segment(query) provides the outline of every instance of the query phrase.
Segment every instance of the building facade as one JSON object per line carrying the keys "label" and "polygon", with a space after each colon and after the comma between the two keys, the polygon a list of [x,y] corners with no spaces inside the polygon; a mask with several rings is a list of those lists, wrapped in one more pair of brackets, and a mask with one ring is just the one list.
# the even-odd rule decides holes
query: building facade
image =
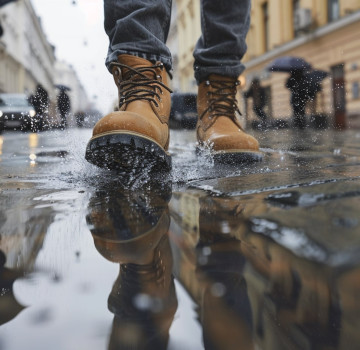
{"label": "building facade", "polygon": [[178,59],[179,46],[178,25],[177,18],[178,14],[176,1],[173,1],[172,4],[171,21],[167,41],[167,45],[172,55],[172,66],[173,70],[172,75],[172,79],[170,80],[170,84],[171,90],[175,92],[180,91],[180,76],[178,67],[179,57]]}
{"label": "building facade", "polygon": [[[339,128],[360,126],[360,97],[359,93],[360,75],[360,41],[357,34],[360,30],[360,0],[259,0],[253,1],[251,26],[247,37],[248,49],[244,61],[247,68],[244,73],[247,88],[254,77],[259,78],[262,85],[267,90],[267,111],[274,118],[286,119],[291,117],[290,94],[285,85],[289,73],[269,73],[266,67],[275,59],[282,56],[293,56],[303,58],[310,63],[313,68],[326,71],[329,75],[322,81],[322,90],[317,95],[316,104],[311,112],[309,105],[307,111],[308,115],[315,113],[327,116],[328,123]],[[249,119],[254,118],[251,111],[251,100],[247,110]]]}
{"label": "building facade", "polygon": [[0,8],[0,22],[3,29],[3,34],[0,38],[0,93],[24,93],[29,96],[34,93],[38,84],[41,84],[48,94],[50,99],[49,114],[49,123],[57,125],[59,121],[57,114],[56,99],[58,91],[54,85],[58,84],[68,85],[71,88],[70,95],[72,103],[72,112],[75,113],[89,108],[89,103],[86,91],[79,80],[76,72],[68,63],[57,61],[55,54],[55,47],[49,43],[41,25],[41,21],[35,12],[30,0],[19,0],[10,3]]}
{"label": "building facade", "polygon": [[74,114],[86,111],[90,107],[86,91],[85,90],[78,77],[76,72],[72,66],[66,62],[62,61],[56,61],[55,66],[55,78],[54,76],[55,85],[63,85],[69,88],[68,94],[70,98],[71,104],[71,113]]}
{"label": "building facade", "polygon": [[0,19],[4,32],[0,40],[0,92],[13,93],[22,93],[31,94],[36,88],[36,84],[41,84],[48,92],[50,97],[54,96],[54,92],[53,69],[55,61],[54,47],[48,41],[42,29],[40,20],[36,14],[31,4],[30,0],[23,0],[10,3],[0,8]]}
{"label": "building facade", "polygon": [[195,45],[201,34],[200,15],[200,0],[177,0],[177,12],[178,42],[178,74],[180,78],[180,90],[186,92],[196,92],[196,82],[194,78],[193,67],[194,58],[193,57],[193,53]]}
{"label": "building facade", "polygon": [[[275,59],[282,56],[295,56],[305,58],[314,68],[328,72],[328,76],[322,81],[322,90],[317,95],[315,106],[306,110],[308,114],[313,113],[326,115],[330,125],[334,125],[338,127],[360,127],[360,40],[358,36],[360,29],[360,0],[253,0],[252,4],[250,29],[247,38],[248,50],[243,60],[247,69],[241,78],[244,90],[248,89],[253,77],[259,78],[262,86],[266,89],[266,111],[273,119],[290,119],[292,113],[290,105],[290,93],[284,86],[289,75],[285,73],[270,73],[266,68]],[[192,52],[201,32],[200,27],[200,1],[178,0],[178,15],[177,19],[179,40],[179,73],[181,81],[180,87],[184,91],[194,91],[196,87],[193,76],[193,59]],[[247,121],[257,118],[252,111],[251,100],[241,100],[241,108],[246,111]]]}

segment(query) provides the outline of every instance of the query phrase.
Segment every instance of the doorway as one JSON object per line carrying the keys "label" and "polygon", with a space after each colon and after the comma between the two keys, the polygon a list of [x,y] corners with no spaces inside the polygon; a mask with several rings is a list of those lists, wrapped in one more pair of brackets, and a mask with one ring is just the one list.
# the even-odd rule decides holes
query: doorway
{"label": "doorway", "polygon": [[335,66],[331,67],[332,77],[333,106],[334,110],[334,127],[338,129],[342,129],[346,128],[346,102],[345,87],[344,68],[344,64],[340,64]]}

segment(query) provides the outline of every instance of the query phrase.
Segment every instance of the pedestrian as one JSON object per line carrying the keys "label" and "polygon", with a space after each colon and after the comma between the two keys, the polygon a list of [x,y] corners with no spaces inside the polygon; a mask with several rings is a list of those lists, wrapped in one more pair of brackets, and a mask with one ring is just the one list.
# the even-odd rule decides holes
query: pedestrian
{"label": "pedestrian", "polygon": [[264,128],[268,127],[268,117],[266,113],[264,112],[264,108],[266,104],[266,97],[265,90],[266,89],[261,86],[259,78],[254,78],[251,83],[249,90],[248,90],[244,93],[244,97],[247,98],[252,98],[253,100],[253,110],[258,118],[262,121],[260,125],[263,129]]}
{"label": "pedestrian", "polygon": [[33,106],[34,106],[36,113],[39,117],[43,118],[46,113],[47,113],[49,105],[49,97],[47,92],[41,84],[38,84],[36,88],[35,94],[34,94],[30,96],[30,101]]}
{"label": "pedestrian", "polygon": [[305,108],[307,103],[311,97],[311,91],[309,81],[306,76],[303,70],[292,70],[286,83],[286,87],[290,90],[291,94],[290,102],[292,107],[293,113],[293,125],[295,128],[304,129],[306,126]]}
{"label": "pedestrian", "polygon": [[66,128],[67,124],[67,117],[71,109],[71,104],[70,99],[68,95],[65,90],[66,89],[60,89],[60,91],[57,97],[57,106],[60,116],[61,120],[60,121],[60,125],[61,129],[62,129]]}
{"label": "pedestrian", "polygon": [[[95,126],[86,151],[86,160],[98,166],[107,168],[142,169],[147,164],[152,164],[163,170],[171,168],[171,160],[168,152],[169,136],[170,90],[168,86],[167,73],[171,73],[172,65],[171,53],[165,44],[169,30],[171,10],[171,1],[165,0],[142,1],[138,0],[104,0],[105,30],[110,40],[106,64],[113,76],[119,92],[119,111],[113,112],[102,118]],[[226,160],[259,159],[260,155],[258,141],[243,130],[238,118],[239,111],[236,98],[238,79],[244,68],[240,62],[246,50],[245,40],[250,20],[250,0],[231,0],[223,1],[201,0],[201,17],[202,34],[196,45],[194,52],[194,71],[198,87],[197,108],[198,106],[197,140],[200,147],[209,147],[214,157]]]}

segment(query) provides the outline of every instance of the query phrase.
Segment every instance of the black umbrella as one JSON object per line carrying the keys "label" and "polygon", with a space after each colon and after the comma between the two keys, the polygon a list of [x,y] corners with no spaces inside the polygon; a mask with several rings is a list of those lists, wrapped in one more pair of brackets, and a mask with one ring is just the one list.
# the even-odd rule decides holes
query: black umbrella
{"label": "black umbrella", "polygon": [[18,0],[0,0],[0,7],[1,7],[11,2],[16,1]]}
{"label": "black umbrella", "polygon": [[311,65],[301,57],[283,56],[274,60],[267,68],[268,71],[277,72],[282,72],[303,71],[309,70],[311,69]]}
{"label": "black umbrella", "polygon": [[311,82],[318,83],[319,83],[329,75],[329,73],[325,71],[321,70],[313,70],[307,73],[306,72],[306,76]]}
{"label": "black umbrella", "polygon": [[60,90],[69,91],[71,91],[71,88],[65,85],[59,84],[55,84],[57,85],[53,85]]}

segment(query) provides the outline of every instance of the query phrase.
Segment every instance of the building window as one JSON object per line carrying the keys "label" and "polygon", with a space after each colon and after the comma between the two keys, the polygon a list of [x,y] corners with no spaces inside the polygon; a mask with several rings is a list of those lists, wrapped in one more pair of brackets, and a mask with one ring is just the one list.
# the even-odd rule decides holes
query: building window
{"label": "building window", "polygon": [[359,99],[360,96],[359,91],[359,82],[353,82],[352,87],[352,98],[355,99]]}
{"label": "building window", "polygon": [[269,50],[269,40],[270,32],[269,23],[268,4],[266,1],[262,6],[262,14],[264,26],[263,27],[264,48],[264,52],[270,51]]}
{"label": "building window", "polygon": [[328,0],[328,20],[329,22],[336,21],[340,16],[340,9],[339,0]]}
{"label": "building window", "polygon": [[293,13],[294,35],[296,38],[299,34],[299,29],[298,16],[300,8],[300,0],[293,0]]}

